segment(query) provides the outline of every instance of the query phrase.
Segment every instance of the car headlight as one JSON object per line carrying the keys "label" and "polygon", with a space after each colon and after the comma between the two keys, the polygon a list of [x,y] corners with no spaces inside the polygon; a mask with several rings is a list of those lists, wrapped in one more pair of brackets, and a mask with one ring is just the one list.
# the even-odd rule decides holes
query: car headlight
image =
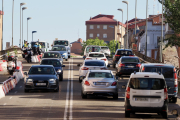
{"label": "car headlight", "polygon": [[66,55],[66,53],[63,53],[63,55]]}
{"label": "car headlight", "polygon": [[56,79],[49,79],[49,82],[52,83],[56,83]]}
{"label": "car headlight", "polygon": [[56,71],[60,73],[61,71],[61,69],[59,69]]}
{"label": "car headlight", "polygon": [[27,78],[26,83],[32,83],[33,81],[33,79],[28,79]]}

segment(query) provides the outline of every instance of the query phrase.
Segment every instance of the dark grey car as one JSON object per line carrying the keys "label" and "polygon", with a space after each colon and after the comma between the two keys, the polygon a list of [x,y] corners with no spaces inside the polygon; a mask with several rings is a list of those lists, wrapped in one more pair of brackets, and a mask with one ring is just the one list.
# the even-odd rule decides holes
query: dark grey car
{"label": "dark grey car", "polygon": [[58,72],[57,74],[53,66],[51,65],[35,65],[31,67],[28,73],[25,72],[24,75],[25,73],[24,86],[24,92],[29,92],[29,90],[55,90],[53,91],[58,92],[59,90],[59,77]]}

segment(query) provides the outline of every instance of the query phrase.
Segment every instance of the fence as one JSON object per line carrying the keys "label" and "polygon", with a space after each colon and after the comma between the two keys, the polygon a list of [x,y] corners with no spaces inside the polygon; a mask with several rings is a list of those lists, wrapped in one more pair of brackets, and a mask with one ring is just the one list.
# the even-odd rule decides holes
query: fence
{"label": "fence", "polygon": [[5,53],[6,54],[8,52],[12,52],[16,50],[19,51],[21,51],[21,48],[8,48],[10,49],[0,51],[0,60],[6,59]]}

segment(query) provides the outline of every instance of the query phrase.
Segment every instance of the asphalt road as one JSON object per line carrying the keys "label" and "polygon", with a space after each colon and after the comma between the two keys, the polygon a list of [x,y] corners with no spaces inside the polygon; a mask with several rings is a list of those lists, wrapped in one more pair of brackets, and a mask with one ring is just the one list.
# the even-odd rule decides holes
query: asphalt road
{"label": "asphalt road", "polygon": [[[159,115],[155,114],[145,114],[139,113],[135,114],[131,114],[131,118],[124,118],[124,94],[125,90],[120,88],[122,85],[126,85],[128,80],[128,76],[119,79],[119,99],[115,101],[112,97],[96,96],[90,96],[86,99],[81,99],[81,85],[78,81],[79,74],[78,73],[79,68],[76,64],[84,62],[82,58],[72,58],[67,61],[63,61],[66,66],[64,69],[64,80],[60,82],[59,86],[60,90],[58,93],[51,91],[31,91],[28,93],[24,93],[23,79],[20,81],[16,87],[16,88],[9,92],[4,98],[0,99],[0,120],[4,119],[8,120],[17,119],[22,120],[27,119],[31,119],[62,120],[69,120],[73,119],[78,120],[84,119],[85,120],[119,120],[117,119],[125,120],[123,119],[130,120],[135,120],[135,119],[139,120],[148,119],[148,120],[155,119],[161,120],[163,118]],[[177,108],[178,110],[180,104],[180,100],[179,98],[177,104],[169,103],[169,111]],[[30,64],[23,61],[23,72],[27,71],[34,64]],[[176,116],[174,116],[169,113],[169,119],[174,120]],[[116,71],[112,67],[108,68],[115,72]]]}

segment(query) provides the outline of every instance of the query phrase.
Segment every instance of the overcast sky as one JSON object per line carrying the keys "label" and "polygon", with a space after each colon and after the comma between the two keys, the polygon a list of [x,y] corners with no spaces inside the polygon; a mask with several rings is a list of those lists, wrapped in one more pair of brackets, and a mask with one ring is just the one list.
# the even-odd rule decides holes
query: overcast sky
{"label": "overcast sky", "polygon": [[[122,8],[124,11],[124,23],[127,19],[127,5],[121,2],[123,0],[15,0],[14,3],[14,45],[18,45],[20,37],[20,3],[25,2],[27,4],[22,7],[28,7],[28,9],[23,11],[23,21],[24,19],[23,26],[24,24],[23,39],[27,41],[27,17],[33,17],[29,22],[29,34],[28,41],[32,41],[32,31],[37,31],[37,33],[34,33],[34,40],[46,41],[52,44],[52,40],[56,38],[61,39],[65,39],[70,40],[70,42],[76,41],[78,38],[78,36],[84,40],[86,40],[86,30],[85,21],[92,17],[93,17],[101,13],[101,14],[114,15],[114,18],[121,21],[122,19],[121,17],[122,15],[120,11],[117,11],[118,8]],[[5,46],[5,42],[11,42],[12,38],[12,0],[4,0],[4,38],[3,36],[4,42],[4,48]],[[146,0],[138,0],[137,11],[137,18],[145,19],[146,15]],[[158,9],[161,14],[161,4],[159,4],[158,0],[149,0],[149,14],[153,15],[153,4],[155,5],[154,14],[158,14]],[[135,17],[135,0],[129,0],[129,20]],[[0,0],[0,9],[2,10],[1,5],[2,7],[2,0]]]}

